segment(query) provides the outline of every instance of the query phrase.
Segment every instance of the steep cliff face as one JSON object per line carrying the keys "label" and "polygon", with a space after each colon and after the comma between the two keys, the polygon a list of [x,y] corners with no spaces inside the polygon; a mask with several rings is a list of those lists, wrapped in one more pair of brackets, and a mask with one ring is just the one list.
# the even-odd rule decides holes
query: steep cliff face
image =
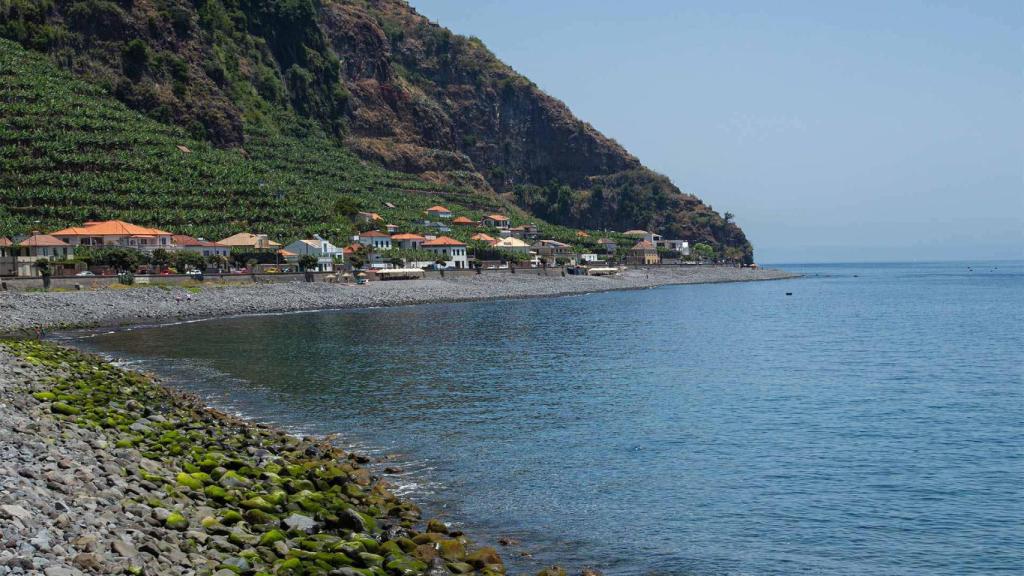
{"label": "steep cliff face", "polygon": [[433,180],[503,194],[555,223],[590,228],[653,228],[665,234],[712,245],[750,261],[753,252],[741,230],[663,177],[644,168],[640,161],[498,59],[478,39],[456,35],[423,17],[401,0],[52,0],[0,0],[0,34],[52,54],[60,64],[104,86],[125,103],[159,120],[187,127],[192,134],[226,148],[244,146],[246,129],[253,127],[295,135],[320,130],[361,156],[391,168]]}

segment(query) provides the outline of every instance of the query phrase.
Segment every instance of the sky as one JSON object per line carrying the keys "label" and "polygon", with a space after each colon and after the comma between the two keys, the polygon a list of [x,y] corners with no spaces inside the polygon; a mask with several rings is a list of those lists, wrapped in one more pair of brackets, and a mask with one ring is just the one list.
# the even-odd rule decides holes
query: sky
{"label": "sky", "polygon": [[754,246],[758,262],[901,261],[1024,259],[1024,2],[988,0],[916,2],[912,0],[841,2],[800,1],[564,0],[410,0],[419,12],[457,33],[479,37],[500,58],[656,170],[721,212],[732,211]]}

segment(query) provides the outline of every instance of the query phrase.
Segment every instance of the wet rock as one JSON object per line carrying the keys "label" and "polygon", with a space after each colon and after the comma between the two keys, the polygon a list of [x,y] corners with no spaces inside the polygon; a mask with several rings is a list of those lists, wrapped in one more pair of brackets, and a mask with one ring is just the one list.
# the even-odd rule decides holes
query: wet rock
{"label": "wet rock", "polygon": [[310,517],[298,514],[292,514],[283,520],[282,523],[290,530],[305,532],[310,532],[316,527],[316,522]]}

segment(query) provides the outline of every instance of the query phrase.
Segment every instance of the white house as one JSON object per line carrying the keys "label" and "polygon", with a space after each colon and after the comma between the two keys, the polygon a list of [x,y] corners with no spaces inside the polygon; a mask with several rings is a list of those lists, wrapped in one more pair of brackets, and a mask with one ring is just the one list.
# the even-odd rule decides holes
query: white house
{"label": "white house", "polygon": [[690,250],[688,241],[682,240],[663,240],[665,239],[656,242],[656,246],[660,248],[665,248],[669,250],[678,252],[682,255],[685,256],[690,254]]}
{"label": "white house", "polygon": [[[3,254],[11,254],[4,259],[3,273],[13,272],[15,276],[40,276],[40,271],[35,263],[40,259],[46,259],[52,261],[63,261],[74,257],[74,248],[62,240],[50,235],[34,232],[31,236],[21,239],[15,238],[15,242],[3,249]],[[52,270],[56,274],[62,274],[64,270]],[[72,265],[72,273],[78,268]]]}
{"label": "white house", "polygon": [[468,268],[467,244],[446,236],[441,236],[437,238],[423,242],[420,248],[432,252],[437,256],[445,259],[445,267],[450,268],[463,269]]}
{"label": "white house", "polygon": [[298,240],[284,247],[284,251],[295,254],[298,259],[308,254],[317,258],[317,265],[318,271],[325,272],[331,272],[334,268],[334,257],[339,257],[343,255],[343,250],[318,235],[314,235],[313,239],[308,239]]}
{"label": "white house", "polygon": [[406,233],[392,235],[391,237],[392,247],[397,243],[397,248],[408,250],[417,250],[421,248],[422,243],[426,241],[426,237],[416,234]]}
{"label": "white house", "polygon": [[392,239],[388,234],[375,230],[369,230],[371,231],[361,232],[356,239],[360,243],[367,246],[376,251],[383,250],[390,250],[392,247]]}

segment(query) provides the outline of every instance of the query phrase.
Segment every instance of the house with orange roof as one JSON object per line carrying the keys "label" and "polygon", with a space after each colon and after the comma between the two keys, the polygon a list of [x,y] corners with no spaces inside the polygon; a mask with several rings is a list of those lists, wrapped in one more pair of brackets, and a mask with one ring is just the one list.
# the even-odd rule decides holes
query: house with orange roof
{"label": "house with orange roof", "polygon": [[205,257],[217,256],[228,257],[230,254],[230,247],[219,243],[206,240],[202,238],[197,238],[185,235],[174,235],[172,239],[174,247],[178,250],[188,251],[197,253]]}
{"label": "house with orange roof", "polygon": [[[46,259],[52,262],[61,262],[70,260],[74,255],[74,248],[67,243],[51,235],[34,232],[29,237],[15,238],[8,246],[4,246],[0,251],[8,256],[0,258],[0,275],[9,275],[30,277],[41,275],[35,261],[41,259]],[[65,264],[55,265],[51,269],[54,275],[72,274],[85,269],[84,263],[77,262]]]}
{"label": "house with orange roof", "polygon": [[395,246],[396,242],[398,248],[406,250],[418,250],[427,239],[421,235],[410,233],[403,233],[399,234],[391,235],[392,246]]}
{"label": "house with orange roof", "polygon": [[464,216],[453,218],[452,223],[453,225],[468,226],[475,226],[479,223],[469,218]]}
{"label": "house with orange roof", "polygon": [[638,265],[654,265],[658,264],[660,260],[657,252],[657,248],[655,244],[649,240],[646,239],[639,242],[631,248],[626,258],[627,264]]}
{"label": "house with orange roof", "polygon": [[372,212],[357,212],[356,216],[358,220],[366,222],[378,222],[384,220],[378,213]]}
{"label": "house with orange roof", "polygon": [[497,214],[493,214],[483,217],[480,223],[481,226],[490,227],[494,227],[500,229],[508,229],[510,225],[510,220],[505,216]]}
{"label": "house with orange roof", "polygon": [[470,237],[470,240],[475,241],[484,242],[489,244],[494,245],[498,240],[493,237],[481,232],[482,233],[477,233]]}
{"label": "house with orange roof", "polygon": [[434,239],[428,240],[421,244],[421,249],[432,252],[439,260],[443,259],[445,261],[444,268],[466,269],[469,265],[466,244],[455,239],[445,236],[441,236]]}
{"label": "house with orange roof", "polygon": [[450,210],[440,205],[436,205],[429,208],[425,211],[427,215],[436,217],[441,218],[452,218],[453,214]]}
{"label": "house with orange roof", "polygon": [[368,230],[370,231],[360,232],[356,239],[360,243],[374,250],[390,250],[392,246],[391,236],[377,230]]}
{"label": "house with orange roof", "polygon": [[49,234],[73,247],[82,246],[90,246],[94,247],[109,246],[132,248],[145,251],[151,251],[159,248],[170,249],[173,245],[173,235],[169,232],[154,228],[149,228],[118,220],[110,220],[97,222],[86,222],[82,226],[66,228]]}

